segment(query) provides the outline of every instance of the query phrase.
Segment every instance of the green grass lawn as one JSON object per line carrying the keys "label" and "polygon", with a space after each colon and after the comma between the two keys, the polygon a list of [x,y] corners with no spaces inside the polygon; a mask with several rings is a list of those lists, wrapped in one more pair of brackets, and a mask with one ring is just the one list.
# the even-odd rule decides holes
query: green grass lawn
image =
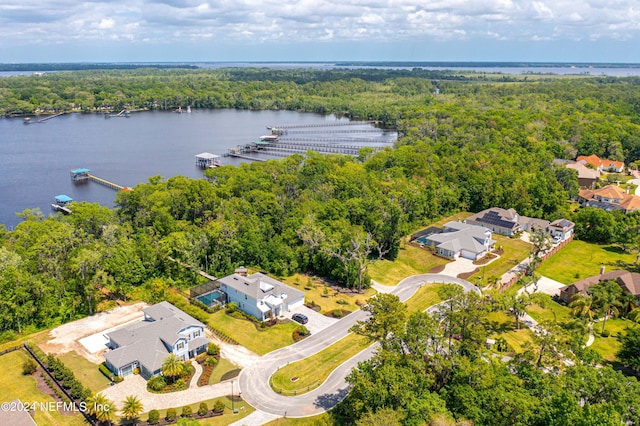
{"label": "green grass lawn", "polygon": [[491,277],[500,277],[529,256],[532,245],[518,238],[511,238],[500,235],[494,233],[492,237],[496,242],[495,245],[496,249],[502,247],[504,251],[500,258],[486,265],[478,265],[478,271],[466,280],[482,287],[486,286],[489,282]]}
{"label": "green grass lawn", "polygon": [[277,349],[290,345],[294,343],[292,334],[298,324],[294,322],[290,322],[286,324],[279,324],[273,327],[268,327],[263,330],[259,331],[253,323],[247,320],[239,319],[229,316],[222,310],[210,315],[209,324],[235,339],[239,344],[256,353],[262,355]]}
{"label": "green grass lawn", "polygon": [[635,255],[622,251],[618,246],[612,245],[601,245],[580,241],[574,240],[557,253],[542,263],[535,273],[537,273],[566,284],[570,284],[581,279],[600,274],[600,267],[604,265],[607,272],[618,269],[623,269],[629,264],[635,262]]}
{"label": "green grass lawn", "polygon": [[108,387],[110,382],[99,370],[97,365],[89,361],[74,351],[72,351],[58,356],[59,359],[69,368],[73,371],[76,377],[82,384],[90,389],[94,392],[98,392]]}
{"label": "green grass lawn", "polygon": [[[347,360],[363,350],[371,344],[368,340],[360,335],[350,334],[342,339],[312,356],[296,362],[291,363],[280,369],[271,377],[271,387],[277,392],[281,392],[287,395],[304,393],[314,389],[327,378],[332,371]],[[290,379],[297,377],[295,382]]]}
{"label": "green grass lawn", "polygon": [[[40,403],[54,403],[55,401],[52,397],[39,391],[36,385],[35,377],[22,375],[22,363],[29,358],[23,350],[19,350],[0,356],[0,370],[2,373],[0,376],[0,390],[1,402],[8,402],[17,399],[24,402],[36,402],[40,408]],[[35,422],[39,425],[63,425],[72,426],[85,424],[84,419],[80,414],[64,415],[59,411],[51,410],[50,411],[37,409],[33,414]]]}
{"label": "green grass lawn", "polygon": [[[252,412],[256,410],[247,403],[239,398],[237,394],[239,388],[235,387],[233,406],[238,412],[237,414],[233,414],[232,409],[232,400],[228,397],[222,397],[203,401],[207,404],[209,411],[212,407],[214,402],[219,399],[223,401],[226,407],[223,415],[206,419],[198,419],[199,424],[206,425],[225,426],[238,421],[252,413]],[[145,425],[148,418],[148,412],[143,412],[138,419]],[[196,414],[200,404],[200,402],[188,405],[191,407],[193,413]],[[159,410],[160,415],[160,419],[164,419],[166,415],[166,409]],[[179,418],[182,411],[183,406],[176,406],[177,414]],[[229,395],[231,395],[231,385],[229,385]]]}
{"label": "green grass lawn", "polygon": [[437,266],[445,265],[450,262],[449,260],[436,256],[426,249],[406,244],[404,248],[400,248],[398,256],[394,261],[386,260],[379,260],[374,262],[369,266],[368,271],[371,278],[380,284],[389,285],[395,285],[400,281],[405,278],[413,275],[427,273],[432,269]]}
{"label": "green grass lawn", "polygon": [[526,312],[534,319],[539,322],[548,321],[554,322],[559,324],[567,322],[571,320],[571,316],[570,309],[566,306],[558,303],[552,300],[546,302],[544,308],[538,304],[534,304],[530,305],[526,308]]}
{"label": "green grass lawn", "polygon": [[438,295],[438,291],[446,286],[448,284],[427,284],[418,289],[414,295],[405,303],[407,306],[409,312],[418,311],[423,311],[429,307],[442,301],[442,298]]}
{"label": "green grass lawn", "polygon": [[274,420],[265,424],[265,426],[316,426],[320,425],[329,426],[333,426],[334,424],[333,418],[326,412],[319,415],[309,417],[299,418],[286,418],[282,417]]}
{"label": "green grass lawn", "polygon": [[600,322],[594,323],[593,328],[595,339],[591,347],[602,356],[604,360],[612,362],[616,359],[616,355],[622,346],[618,339],[618,335],[624,335],[629,327],[630,328],[639,327],[640,325],[629,320],[618,318],[606,320],[605,329],[610,333],[610,337],[603,337],[599,335],[602,330],[602,323]]}
{"label": "green grass lawn", "polygon": [[487,314],[488,328],[494,332],[489,336],[492,338],[503,337],[509,346],[510,350],[516,353],[521,353],[523,350],[523,346],[528,342],[533,344],[533,332],[521,323],[520,329],[515,329],[515,318],[506,314],[505,312],[497,311]]}
{"label": "green grass lawn", "polygon": [[224,358],[220,358],[211,375],[208,384],[215,384],[221,382],[224,375],[231,372],[235,370],[239,371],[239,367],[234,364],[230,361]]}

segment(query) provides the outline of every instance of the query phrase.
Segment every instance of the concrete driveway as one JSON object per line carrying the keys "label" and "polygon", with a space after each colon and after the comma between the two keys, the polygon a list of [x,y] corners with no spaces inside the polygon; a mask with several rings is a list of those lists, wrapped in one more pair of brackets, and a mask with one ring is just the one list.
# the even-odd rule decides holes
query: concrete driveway
{"label": "concrete driveway", "polygon": [[[560,288],[564,287],[566,284],[553,280],[547,277],[541,276],[537,282],[537,290],[536,292],[548,294],[553,297],[560,294]],[[532,292],[535,286],[534,284],[530,284],[526,287],[528,292]],[[525,288],[521,288],[518,293],[524,292]]]}
{"label": "concrete driveway", "polygon": [[290,319],[294,313],[300,313],[305,315],[310,321],[304,326],[313,334],[318,333],[326,328],[331,326],[336,323],[339,319],[328,317],[317,312],[303,305],[296,308],[290,312],[287,312],[284,316]]}

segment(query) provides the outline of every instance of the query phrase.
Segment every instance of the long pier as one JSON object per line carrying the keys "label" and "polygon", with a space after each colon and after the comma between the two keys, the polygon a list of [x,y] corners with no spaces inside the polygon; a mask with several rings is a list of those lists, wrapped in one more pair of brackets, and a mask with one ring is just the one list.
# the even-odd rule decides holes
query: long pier
{"label": "long pier", "polygon": [[288,137],[282,137],[278,139],[278,143],[293,141],[310,142],[318,142],[331,143],[335,142],[348,143],[381,143],[390,145],[394,143],[393,141],[383,140],[371,138],[331,138],[309,137]]}
{"label": "long pier", "polygon": [[23,124],[30,124],[39,123],[37,124],[45,123],[49,120],[60,116],[65,114],[67,112],[60,112],[62,113],[57,113],[50,116],[45,117],[36,121],[32,121],[30,117],[26,117],[23,122],[25,123]]}
{"label": "long pier", "polygon": [[245,159],[253,161],[264,162],[268,161],[265,159],[258,158],[241,154],[237,152],[230,152],[229,151],[228,156],[233,157]]}
{"label": "long pier", "polygon": [[132,188],[122,186],[102,178],[90,174],[90,170],[85,168],[79,169],[74,169],[70,171],[72,181],[75,183],[83,183],[88,181],[92,181],[99,184],[115,190],[129,190]]}
{"label": "long pier", "polygon": [[109,181],[90,174],[88,176],[90,180],[97,183],[115,190],[123,190],[126,188],[122,186]]}
{"label": "long pier", "polygon": [[268,130],[277,129],[283,129],[306,128],[323,127],[346,126],[364,125],[371,124],[377,124],[377,121],[342,121],[338,122],[315,123],[303,124],[290,124],[275,126],[266,126]]}

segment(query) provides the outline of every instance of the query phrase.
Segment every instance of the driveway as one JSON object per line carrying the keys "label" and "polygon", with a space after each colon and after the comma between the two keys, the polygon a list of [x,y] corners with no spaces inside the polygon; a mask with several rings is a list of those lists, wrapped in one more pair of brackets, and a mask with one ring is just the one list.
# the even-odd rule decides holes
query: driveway
{"label": "driveway", "polygon": [[[567,285],[554,280],[547,277],[541,276],[537,282],[537,292],[544,293],[549,295],[553,297],[560,294],[560,288],[561,288]],[[534,285],[533,283],[526,287],[531,291],[533,291]],[[519,293],[524,291],[524,288],[519,291]]]}
{"label": "driveway", "polygon": [[300,313],[306,315],[309,320],[305,327],[313,334],[318,333],[323,330],[335,324],[339,319],[328,317],[317,312],[303,305],[296,308],[290,312],[285,313],[285,317],[291,319],[291,316],[295,313]]}
{"label": "driveway", "polygon": [[[375,353],[376,345],[373,345],[357,354],[334,370],[321,386],[310,392],[296,396],[283,396],[273,391],[269,385],[269,379],[280,367],[310,356],[333,344],[347,335],[351,327],[358,321],[366,320],[370,314],[359,309],[319,332],[301,341],[263,356],[255,363],[242,370],[238,379],[245,400],[258,410],[280,416],[301,417],[316,415],[331,409],[347,395],[349,388],[345,378],[357,363],[368,359]],[[464,280],[441,274],[422,274],[403,279],[391,292],[399,297],[401,301],[405,301],[410,297],[423,285],[429,283],[448,283],[461,285],[467,291],[474,291],[480,294],[480,289]]]}
{"label": "driveway", "polygon": [[452,276],[453,277],[457,277],[459,274],[471,272],[478,268],[478,265],[474,265],[473,261],[465,258],[460,257],[453,261],[446,264],[444,269],[440,273],[440,274]]}

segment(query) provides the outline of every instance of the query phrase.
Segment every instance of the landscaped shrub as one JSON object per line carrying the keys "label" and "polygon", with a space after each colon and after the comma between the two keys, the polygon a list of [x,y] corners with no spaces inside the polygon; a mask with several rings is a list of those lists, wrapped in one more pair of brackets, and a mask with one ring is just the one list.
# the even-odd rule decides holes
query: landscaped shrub
{"label": "landscaped shrub", "polygon": [[38,364],[30,357],[26,359],[22,365],[22,374],[25,375],[32,375],[37,370]]}
{"label": "landscaped shrub", "polygon": [[176,420],[177,416],[177,410],[174,408],[169,408],[166,413],[166,417],[165,417],[167,421],[172,421]]}
{"label": "landscaped shrub", "polygon": [[225,311],[227,314],[231,314],[235,313],[238,309],[238,304],[235,302],[231,302],[226,305],[226,307]]}
{"label": "landscaped shrub", "polygon": [[182,408],[182,412],[181,416],[184,417],[191,417],[193,413],[192,408],[189,406],[185,406]]}
{"label": "landscaped shrub", "polygon": [[186,381],[182,378],[181,378],[177,380],[176,380],[173,386],[174,390],[178,391],[187,389],[187,385]]}
{"label": "landscaped shrub", "polygon": [[208,411],[208,407],[206,403],[205,402],[201,402],[199,405],[199,407],[197,413],[201,416],[202,416],[206,415]]}
{"label": "landscaped shrub", "polygon": [[115,383],[119,383],[123,381],[125,379],[121,376],[115,376],[114,375],[113,380]]}
{"label": "landscaped shrub", "polygon": [[610,332],[607,330],[605,330],[601,332],[601,336],[604,337],[608,337],[610,336]]}
{"label": "landscaped shrub", "polygon": [[205,366],[213,367],[218,363],[218,359],[215,357],[211,356],[207,358],[204,363]]}
{"label": "landscaped shrub", "polygon": [[293,334],[293,338],[294,342],[297,342],[310,335],[311,334],[309,330],[305,327],[303,326],[299,326],[294,330]]}
{"label": "landscaped shrub", "polygon": [[155,409],[154,409],[150,411],[148,417],[148,423],[151,424],[156,424],[159,422],[160,416],[159,411]]}
{"label": "landscaped shrub", "polygon": [[147,386],[150,390],[158,392],[162,390],[166,385],[166,382],[163,376],[157,375],[159,376],[155,376],[148,380],[147,385]]}
{"label": "landscaped shrub", "polygon": [[106,377],[110,380],[113,380],[113,374],[106,365],[106,363],[104,362],[99,365],[99,371]]}
{"label": "landscaped shrub", "polygon": [[225,404],[219,399],[216,399],[213,404],[212,411],[218,413],[223,412],[225,408]]}

